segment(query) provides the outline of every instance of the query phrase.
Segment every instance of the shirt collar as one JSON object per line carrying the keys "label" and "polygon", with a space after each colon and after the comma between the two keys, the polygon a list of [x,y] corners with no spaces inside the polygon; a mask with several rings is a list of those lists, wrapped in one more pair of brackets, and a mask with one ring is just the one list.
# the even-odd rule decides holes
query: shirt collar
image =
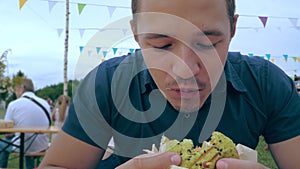
{"label": "shirt collar", "polygon": [[32,97],[36,95],[32,92],[27,91],[25,92],[21,95],[21,97],[26,96]]}
{"label": "shirt collar", "polygon": [[[230,83],[234,89],[240,92],[247,92],[247,90],[244,84],[241,80],[229,59],[228,59],[227,60],[224,69],[224,70],[226,77],[227,84]],[[146,93],[145,92],[150,89],[151,90],[156,89],[157,87],[152,78],[148,70],[144,61],[143,62],[143,70],[140,75],[141,77],[141,85],[142,93]],[[228,58],[231,57],[229,56],[235,53],[230,52],[228,53]],[[139,51],[135,54],[140,55],[141,58],[142,56],[140,51]]]}
{"label": "shirt collar", "polygon": [[229,52],[227,61],[226,62],[224,70],[226,77],[227,84],[230,83],[231,83],[232,87],[236,90],[240,92],[247,92],[247,90],[244,84],[240,78],[238,74],[234,68],[230,60],[231,60],[230,56],[236,54],[236,51],[235,53]]}

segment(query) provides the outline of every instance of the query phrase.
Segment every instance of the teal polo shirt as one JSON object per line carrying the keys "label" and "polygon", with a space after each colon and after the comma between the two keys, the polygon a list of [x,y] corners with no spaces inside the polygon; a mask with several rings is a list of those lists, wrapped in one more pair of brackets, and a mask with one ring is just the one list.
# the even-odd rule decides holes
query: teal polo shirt
{"label": "teal polo shirt", "polygon": [[[193,112],[188,114],[180,113],[169,104],[158,90],[145,65],[141,52],[137,52],[126,56],[114,58],[104,62],[94,69],[82,80],[70,107],[68,116],[63,127],[65,132],[89,144],[105,149],[109,140],[113,135],[115,142],[115,152],[117,156],[112,157],[118,165],[137,155],[143,153],[142,149],[151,149],[152,143],[159,145],[160,137],[164,134],[170,138],[180,140],[184,138],[192,139],[194,144],[201,145],[203,140],[199,140],[201,133],[219,131],[231,138],[234,142],[243,144],[254,149],[259,141],[259,136],[263,135],[269,144],[280,142],[300,135],[300,98],[296,91],[293,81],[280,69],[272,63],[259,57],[250,57],[237,53],[229,52],[225,67],[223,77],[226,85],[219,92],[224,94],[219,97],[224,97],[221,104],[214,103],[219,95],[212,94],[198,112]],[[215,127],[205,127],[207,120],[212,120],[209,124],[216,123]],[[215,110],[216,116],[210,117],[211,110]]]}

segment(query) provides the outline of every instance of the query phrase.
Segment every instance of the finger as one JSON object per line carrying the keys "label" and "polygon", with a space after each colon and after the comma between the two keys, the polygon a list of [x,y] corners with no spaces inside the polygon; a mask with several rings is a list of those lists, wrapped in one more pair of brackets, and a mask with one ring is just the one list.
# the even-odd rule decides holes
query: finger
{"label": "finger", "polygon": [[175,153],[159,153],[161,154],[144,155],[134,158],[130,160],[117,168],[118,169],[129,169],[127,168],[134,169],[165,169],[169,167],[171,165],[179,165],[181,161],[181,159],[179,155]]}
{"label": "finger", "polygon": [[222,159],[221,159],[217,162],[216,167],[218,169],[242,169],[240,168],[247,169],[269,169],[261,164],[245,160],[236,159],[230,158],[224,158]]}

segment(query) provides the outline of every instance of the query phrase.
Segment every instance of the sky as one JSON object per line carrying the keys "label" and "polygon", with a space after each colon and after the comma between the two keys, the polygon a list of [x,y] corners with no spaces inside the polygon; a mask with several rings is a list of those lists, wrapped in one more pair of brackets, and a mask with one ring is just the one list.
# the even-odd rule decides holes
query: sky
{"label": "sky", "polygon": [[[5,61],[7,65],[6,75],[11,76],[21,70],[25,75],[33,80],[37,89],[47,86],[63,82],[63,76],[65,28],[65,4],[64,0],[28,0],[20,10],[19,7],[19,0],[0,0],[0,54],[6,50],[11,49]],[[250,1],[240,0],[236,0],[237,6],[237,12],[240,16],[237,26],[236,36],[232,41],[230,48],[231,51],[238,51],[244,54],[251,54],[263,56],[276,64],[290,76],[297,74],[300,76],[300,14],[299,10],[300,4],[300,0],[254,0]],[[127,23],[120,24],[125,27],[113,27],[115,22],[123,23],[123,18],[130,17],[131,12],[130,8],[131,0],[70,0],[70,32],[68,60],[68,79],[81,78],[90,70],[104,59],[106,59],[129,52],[132,49],[138,48],[137,44],[134,42]],[[120,43],[107,45],[108,42],[104,39],[100,46],[90,46],[91,42],[99,32],[104,38],[116,36],[118,33],[122,37],[126,36],[126,39]],[[79,15],[78,4],[87,4]],[[268,17],[265,27],[259,17]],[[90,62],[85,70],[82,70],[80,65],[84,64]],[[113,51],[110,46],[118,49],[117,51]],[[85,46],[84,50],[80,50],[81,46]],[[77,72],[83,72],[79,76]],[[283,59],[286,55],[287,60]]]}

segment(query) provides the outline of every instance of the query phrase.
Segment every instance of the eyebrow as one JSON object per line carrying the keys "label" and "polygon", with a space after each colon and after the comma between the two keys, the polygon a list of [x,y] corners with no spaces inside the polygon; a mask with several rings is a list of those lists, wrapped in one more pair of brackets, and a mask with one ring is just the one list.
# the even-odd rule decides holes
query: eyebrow
{"label": "eyebrow", "polygon": [[[216,30],[210,30],[206,31],[200,32],[195,35],[199,36],[223,36],[224,34],[223,32]],[[145,38],[148,39],[165,38],[170,38],[171,36],[163,34],[161,34],[149,33],[145,35]]]}
{"label": "eyebrow", "polygon": [[205,36],[203,35],[208,36],[222,36],[225,34],[223,32],[215,30],[210,30],[208,31],[204,31],[197,34],[199,36]]}
{"label": "eyebrow", "polygon": [[169,38],[170,36],[162,34],[158,34],[150,33],[148,34],[147,35],[146,33],[145,38],[149,39],[162,38]]}

